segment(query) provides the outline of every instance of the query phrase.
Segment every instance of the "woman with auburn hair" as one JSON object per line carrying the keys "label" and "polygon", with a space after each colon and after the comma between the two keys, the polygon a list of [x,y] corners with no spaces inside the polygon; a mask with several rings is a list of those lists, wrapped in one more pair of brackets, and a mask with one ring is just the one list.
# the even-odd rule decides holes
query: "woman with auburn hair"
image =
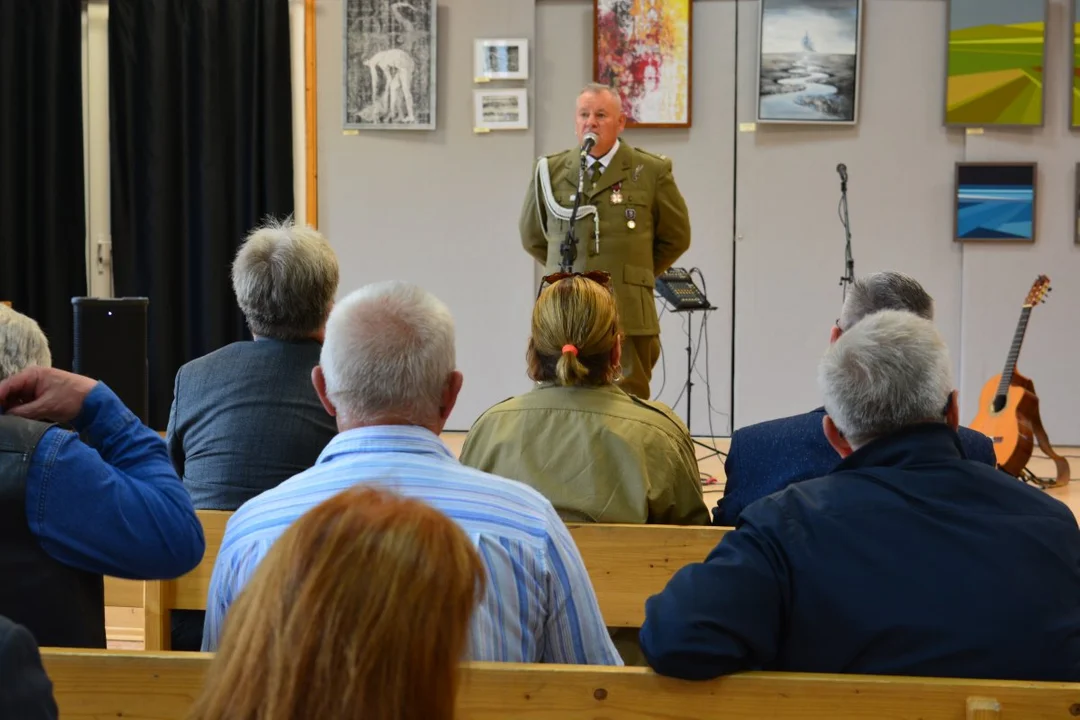
{"label": "woman with auburn hair", "polygon": [[566,522],[709,524],[709,514],[702,497],[700,476],[691,439],[685,425],[667,406],[628,395],[616,386],[621,354],[619,319],[608,273],[560,273],[545,277],[532,314],[532,328],[527,350],[528,374],[537,384],[533,390],[489,408],[475,423],[467,436],[461,457],[463,464],[529,484],[548,498]]}
{"label": "woman with auburn hair", "polygon": [[450,720],[454,717],[459,664],[465,651],[470,618],[485,585],[484,567],[466,535],[454,522],[428,505],[378,489],[366,488],[340,493],[311,510],[294,523],[273,546],[229,612],[219,650],[207,673],[204,689],[193,710],[190,720],[296,720],[315,718],[330,720]]}

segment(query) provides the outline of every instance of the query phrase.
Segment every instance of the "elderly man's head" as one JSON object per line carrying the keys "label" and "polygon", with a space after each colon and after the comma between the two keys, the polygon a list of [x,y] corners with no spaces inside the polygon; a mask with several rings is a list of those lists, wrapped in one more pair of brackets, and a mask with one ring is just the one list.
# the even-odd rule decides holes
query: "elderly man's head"
{"label": "elderly man's head", "polygon": [[886,436],[913,425],[930,422],[945,422],[955,429],[959,425],[956,393],[953,388],[949,356],[945,343],[931,321],[905,311],[883,310],[861,320],[829,347],[819,365],[818,378],[826,412],[824,431],[831,445],[843,456],[879,437]]}
{"label": "elderly man's head", "polygon": [[432,295],[415,285],[394,281],[369,285],[355,291],[336,304],[328,321],[319,364],[313,371],[313,383],[328,412],[336,417],[339,430],[375,425],[418,425],[439,433],[453,408],[462,384],[462,375],[456,368],[454,322],[447,307]]}
{"label": "elderly man's head", "polygon": [[865,317],[882,310],[897,310],[912,313],[927,320],[934,320],[934,301],[917,280],[900,272],[888,271],[876,273],[857,279],[852,285],[845,300],[837,325],[832,330],[832,342]]}
{"label": "elderly man's head", "polygon": [[297,226],[290,220],[282,222],[270,222],[252,231],[236,255],[232,270],[234,292],[253,335],[287,341],[321,337],[338,286],[339,272],[337,259],[328,242],[315,230],[306,226]]}
{"label": "elderly man's head", "polygon": [[37,323],[31,318],[16,311],[0,303],[0,382],[5,379],[31,366],[51,367],[51,356],[47,339]]}

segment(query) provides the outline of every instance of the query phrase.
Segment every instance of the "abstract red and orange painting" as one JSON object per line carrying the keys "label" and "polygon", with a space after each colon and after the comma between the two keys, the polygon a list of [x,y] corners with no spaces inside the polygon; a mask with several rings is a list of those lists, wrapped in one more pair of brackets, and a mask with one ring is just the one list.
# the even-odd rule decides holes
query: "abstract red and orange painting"
{"label": "abstract red and orange painting", "polygon": [[689,127],[691,123],[691,40],[692,0],[594,0],[594,80],[618,88],[629,127]]}

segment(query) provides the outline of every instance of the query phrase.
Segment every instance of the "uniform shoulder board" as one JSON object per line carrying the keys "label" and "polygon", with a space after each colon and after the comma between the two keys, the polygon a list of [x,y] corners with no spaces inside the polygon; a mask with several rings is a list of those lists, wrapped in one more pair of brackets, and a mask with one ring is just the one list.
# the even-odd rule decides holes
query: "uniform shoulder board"
{"label": "uniform shoulder board", "polygon": [[672,423],[681,432],[685,431],[685,427],[680,419],[671,411],[662,406],[627,393],[633,402],[640,407],[645,408],[662,416]]}
{"label": "uniform shoulder board", "polygon": [[663,161],[667,161],[670,159],[668,157],[662,154],[650,152],[650,151],[639,148],[635,148],[637,152],[642,154],[653,159]]}

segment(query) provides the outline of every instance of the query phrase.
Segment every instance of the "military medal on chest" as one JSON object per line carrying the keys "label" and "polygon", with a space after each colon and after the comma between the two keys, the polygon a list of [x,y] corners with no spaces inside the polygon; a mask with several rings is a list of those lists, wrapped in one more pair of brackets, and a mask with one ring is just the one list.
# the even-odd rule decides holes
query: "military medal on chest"
{"label": "military medal on chest", "polygon": [[627,208],[625,211],[625,216],[627,220],[627,227],[632,230],[636,228],[636,210],[633,208]]}
{"label": "military medal on chest", "polygon": [[615,184],[612,189],[612,193],[610,197],[610,203],[614,205],[623,204],[623,196],[621,192],[621,182]]}

